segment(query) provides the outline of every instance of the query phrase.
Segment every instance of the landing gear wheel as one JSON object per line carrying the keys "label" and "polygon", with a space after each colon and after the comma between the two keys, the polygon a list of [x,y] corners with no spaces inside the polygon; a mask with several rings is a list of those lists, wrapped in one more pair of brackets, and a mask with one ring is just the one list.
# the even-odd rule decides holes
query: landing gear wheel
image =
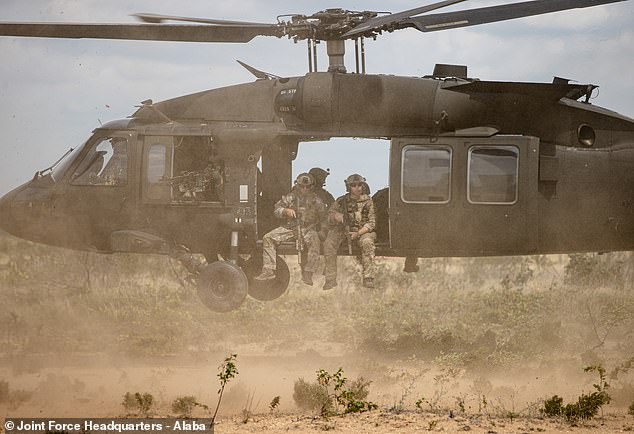
{"label": "landing gear wheel", "polygon": [[277,256],[276,263],[276,275],[275,279],[264,281],[255,280],[254,277],[260,273],[262,266],[262,257],[261,253],[255,253],[246,261],[243,267],[248,279],[248,294],[255,299],[262,301],[270,301],[280,297],[286,292],[290,279],[290,274],[288,266],[284,260],[279,256]]}
{"label": "landing gear wheel", "polygon": [[227,312],[237,309],[242,303],[247,295],[248,281],[244,272],[237,266],[231,262],[219,261],[207,265],[203,267],[196,279],[199,297],[204,304],[210,309],[217,312]]}

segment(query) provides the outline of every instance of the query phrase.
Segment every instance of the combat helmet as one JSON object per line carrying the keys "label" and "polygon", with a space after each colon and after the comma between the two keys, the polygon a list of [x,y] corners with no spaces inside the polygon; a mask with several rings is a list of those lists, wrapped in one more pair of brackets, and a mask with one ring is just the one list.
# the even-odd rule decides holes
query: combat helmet
{"label": "combat helmet", "polygon": [[366,180],[364,177],[358,174],[353,174],[349,176],[348,176],[344,182],[346,187],[347,192],[350,192],[350,185],[360,183],[358,184],[363,184]]}
{"label": "combat helmet", "polygon": [[297,176],[297,177],[295,181],[295,185],[299,187],[300,186],[309,186],[311,187],[315,185],[315,181],[312,175],[308,173],[302,173]]}
{"label": "combat helmet", "polygon": [[308,173],[314,177],[316,187],[317,186],[323,186],[325,183],[326,178],[330,175],[329,169],[324,170],[324,169],[317,167],[315,167],[310,169]]}

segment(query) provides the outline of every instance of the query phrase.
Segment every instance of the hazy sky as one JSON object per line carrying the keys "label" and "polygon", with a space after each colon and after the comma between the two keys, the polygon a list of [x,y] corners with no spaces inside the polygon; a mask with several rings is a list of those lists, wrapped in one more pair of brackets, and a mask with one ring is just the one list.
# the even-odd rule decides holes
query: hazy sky
{"label": "hazy sky", "polygon": [[[130,115],[139,102],[149,98],[158,101],[207,89],[251,81],[255,79],[234,60],[239,59],[260,69],[282,76],[302,75],[307,71],[306,44],[262,36],[247,44],[220,44],[48,39],[0,37],[0,195],[30,179],[35,171],[49,166],[70,147],[81,143],[102,123]],[[382,36],[366,43],[367,72],[415,76],[430,74],[435,63],[468,64],[470,76],[486,80],[550,82],[554,75],[601,86],[595,103],[634,118],[634,0],[626,2],[462,29],[425,34],[409,29]],[[309,14],[331,7],[359,10],[399,11],[416,7],[430,2],[403,1],[341,0],[337,2],[300,1],[184,0],[179,2],[162,0],[1,0],[0,21],[133,22],[129,15],[136,12],[267,22],[275,22],[277,15],[293,13]],[[343,178],[352,171],[364,173],[374,190],[387,185],[387,142],[366,140],[303,144],[294,171],[305,170],[315,165],[333,168],[327,185],[335,195],[343,190]],[[505,3],[499,1],[471,0],[458,7],[463,9]],[[320,70],[327,64],[324,43],[320,48]],[[351,71],[354,64],[353,49],[349,46],[347,64]],[[353,155],[363,154],[362,162],[353,162]]]}

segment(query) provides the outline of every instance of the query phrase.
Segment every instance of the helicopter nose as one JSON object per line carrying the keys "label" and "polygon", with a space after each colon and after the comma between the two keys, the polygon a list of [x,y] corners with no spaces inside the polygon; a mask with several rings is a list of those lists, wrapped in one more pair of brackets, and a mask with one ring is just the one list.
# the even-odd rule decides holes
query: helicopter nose
{"label": "helicopter nose", "polygon": [[11,210],[11,204],[12,198],[15,194],[10,193],[0,197],[0,229],[1,229],[9,233],[14,225],[13,217]]}

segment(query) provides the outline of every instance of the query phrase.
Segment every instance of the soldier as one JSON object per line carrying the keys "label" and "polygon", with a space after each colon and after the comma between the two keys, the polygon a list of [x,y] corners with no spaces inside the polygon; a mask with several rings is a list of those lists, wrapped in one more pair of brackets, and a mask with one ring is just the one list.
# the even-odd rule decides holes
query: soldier
{"label": "soldier", "polygon": [[[325,170],[321,168],[316,167],[309,169],[309,174],[311,174],[315,180],[314,193],[320,198],[328,209],[335,200],[331,193],[324,189],[326,179],[329,175],[329,169]],[[326,238],[328,230],[327,222],[324,222],[319,229],[319,236],[321,241],[324,242]],[[306,263],[305,258],[303,255],[302,259],[302,263]]]}
{"label": "soldier", "polygon": [[269,280],[275,278],[277,247],[281,242],[295,240],[300,236],[308,252],[306,262],[302,270],[302,279],[305,284],[313,286],[312,276],[318,265],[320,250],[320,241],[317,229],[321,223],[326,221],[326,208],[320,198],[316,196],[312,190],[315,182],[312,176],[306,172],[297,176],[294,187],[289,194],[285,195],[275,205],[274,214],[277,218],[286,219],[286,224],[277,228],[264,235],[263,240],[263,266],[261,274],[254,278],[258,280]]}
{"label": "soldier", "polygon": [[325,267],[325,275],[326,279],[323,287],[324,291],[337,286],[337,252],[342,241],[347,238],[349,243],[356,242],[360,246],[363,270],[363,286],[369,288],[374,288],[374,266],[375,244],[376,235],[375,230],[376,221],[374,205],[371,197],[363,192],[365,180],[361,175],[352,174],[345,181],[346,189],[348,193],[340,197],[330,206],[328,219],[330,223],[330,228],[324,245]]}
{"label": "soldier", "polygon": [[224,201],[224,162],[220,159],[215,151],[210,154],[207,165],[203,170],[203,175],[204,179],[207,184],[207,190],[205,195],[205,199],[211,201]]}
{"label": "soldier", "polygon": [[328,208],[335,200],[333,196],[326,190],[324,188],[326,181],[326,179],[329,175],[329,169],[325,170],[321,168],[316,167],[309,169],[309,174],[312,175],[315,181],[315,185],[313,191],[322,201]]}

